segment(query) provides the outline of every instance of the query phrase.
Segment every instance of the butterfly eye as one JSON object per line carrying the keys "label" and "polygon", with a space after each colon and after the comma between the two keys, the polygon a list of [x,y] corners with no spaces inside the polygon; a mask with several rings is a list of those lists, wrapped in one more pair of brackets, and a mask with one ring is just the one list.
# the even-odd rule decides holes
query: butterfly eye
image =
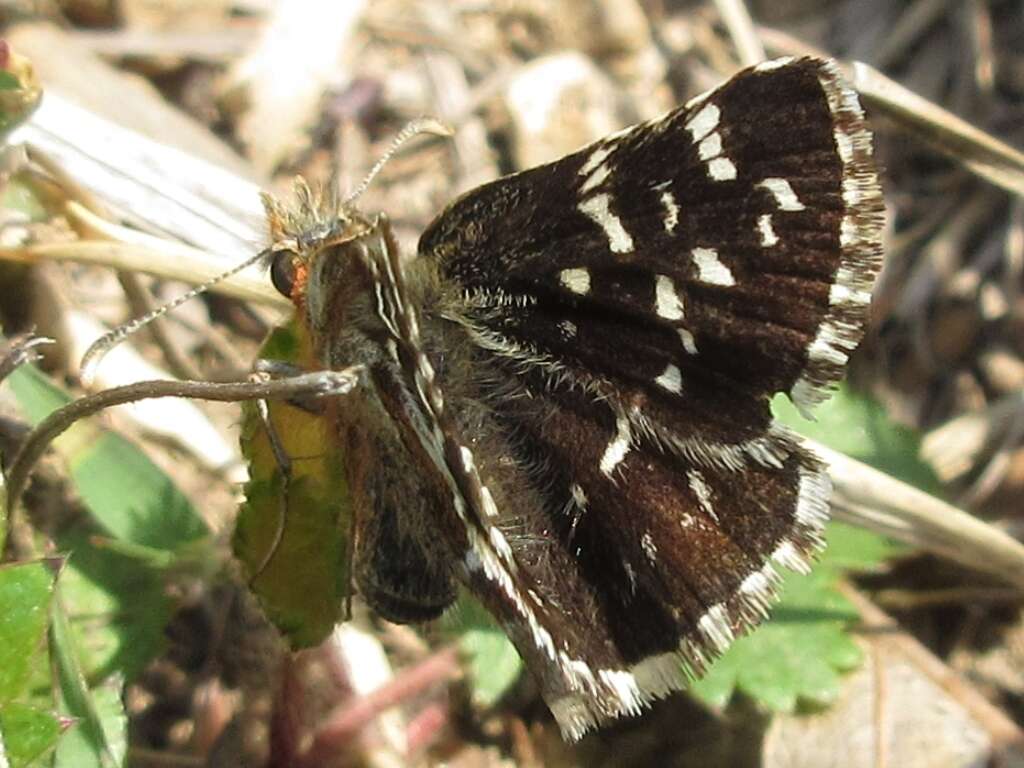
{"label": "butterfly eye", "polygon": [[288,249],[274,253],[270,270],[271,281],[276,290],[286,297],[291,298],[295,283],[296,273],[295,260],[296,254]]}

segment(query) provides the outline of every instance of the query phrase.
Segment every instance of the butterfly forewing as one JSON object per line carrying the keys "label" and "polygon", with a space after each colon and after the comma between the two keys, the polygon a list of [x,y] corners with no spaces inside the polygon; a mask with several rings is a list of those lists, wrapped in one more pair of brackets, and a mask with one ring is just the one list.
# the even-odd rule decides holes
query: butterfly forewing
{"label": "butterfly forewing", "polygon": [[548,355],[554,363],[576,367],[584,379],[607,373],[616,380],[639,381],[691,399],[706,385],[729,388],[736,397],[792,390],[800,406],[814,404],[820,387],[837,380],[865,321],[870,286],[880,263],[879,239],[882,205],[870,154],[870,142],[855,95],[842,85],[833,63],[804,59],[754,68],[660,120],[631,128],[551,164],[502,179],[466,194],[433,223],[421,238],[420,252],[438,258],[445,273],[465,287],[480,308],[474,317],[495,341],[521,357]]}

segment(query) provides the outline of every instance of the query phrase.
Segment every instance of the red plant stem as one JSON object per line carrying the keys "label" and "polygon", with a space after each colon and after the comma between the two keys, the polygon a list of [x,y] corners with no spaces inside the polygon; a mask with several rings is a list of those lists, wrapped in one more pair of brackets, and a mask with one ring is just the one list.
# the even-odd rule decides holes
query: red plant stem
{"label": "red plant stem", "polygon": [[452,679],[460,673],[456,648],[448,647],[436,653],[416,666],[404,671],[388,684],[352,702],[339,707],[332,712],[315,734],[309,749],[303,757],[302,765],[313,766],[322,765],[359,734],[366,725],[384,711],[418,694],[439,683]]}

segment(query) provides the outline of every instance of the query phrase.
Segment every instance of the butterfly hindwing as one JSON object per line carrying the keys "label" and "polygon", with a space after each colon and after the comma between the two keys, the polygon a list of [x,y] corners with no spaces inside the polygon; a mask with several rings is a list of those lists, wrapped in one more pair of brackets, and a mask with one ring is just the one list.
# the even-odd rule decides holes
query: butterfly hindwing
{"label": "butterfly hindwing", "polygon": [[[575,738],[597,723],[638,710],[645,704],[682,687],[737,636],[764,617],[774,594],[779,566],[805,570],[811,555],[820,547],[829,483],[820,464],[780,430],[772,433],[778,464],[749,461],[743,470],[703,466],[657,446],[607,404],[594,404],[581,394],[561,393],[508,401],[499,410],[505,434],[511,435],[516,472],[480,467],[482,482],[507,485],[509,475],[531,495],[530,507],[507,503],[495,522],[515,552],[517,569],[509,576],[516,589],[535,596],[542,607],[557,606],[556,613],[534,614],[539,625],[551,638],[557,654],[534,665],[544,695],[567,735]],[[470,586],[486,600],[526,658],[544,656],[517,605],[479,570],[467,573]]]}

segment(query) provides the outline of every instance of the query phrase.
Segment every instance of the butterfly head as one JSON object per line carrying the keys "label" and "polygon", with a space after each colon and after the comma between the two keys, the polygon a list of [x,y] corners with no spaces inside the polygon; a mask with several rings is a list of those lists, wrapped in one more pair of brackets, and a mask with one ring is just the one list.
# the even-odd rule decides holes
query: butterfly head
{"label": "butterfly head", "polygon": [[270,229],[271,244],[263,253],[263,263],[267,265],[273,286],[294,304],[316,339],[328,346],[343,328],[362,324],[359,318],[375,314],[369,306],[374,286],[380,277],[382,258],[397,247],[392,240],[387,220],[382,214],[367,216],[349,201],[341,201],[332,191],[337,185],[314,189],[301,178],[295,183],[295,204],[287,205],[267,195],[263,197]]}
{"label": "butterfly head", "polygon": [[314,189],[302,177],[295,181],[295,205],[289,205],[267,194],[262,195],[269,225],[271,244],[263,253],[274,287],[301,308],[305,305],[316,285],[323,284],[326,270],[335,278],[344,281],[344,272],[359,248],[353,247],[377,229],[378,223],[368,218],[352,205],[341,202],[334,191],[335,185]]}

